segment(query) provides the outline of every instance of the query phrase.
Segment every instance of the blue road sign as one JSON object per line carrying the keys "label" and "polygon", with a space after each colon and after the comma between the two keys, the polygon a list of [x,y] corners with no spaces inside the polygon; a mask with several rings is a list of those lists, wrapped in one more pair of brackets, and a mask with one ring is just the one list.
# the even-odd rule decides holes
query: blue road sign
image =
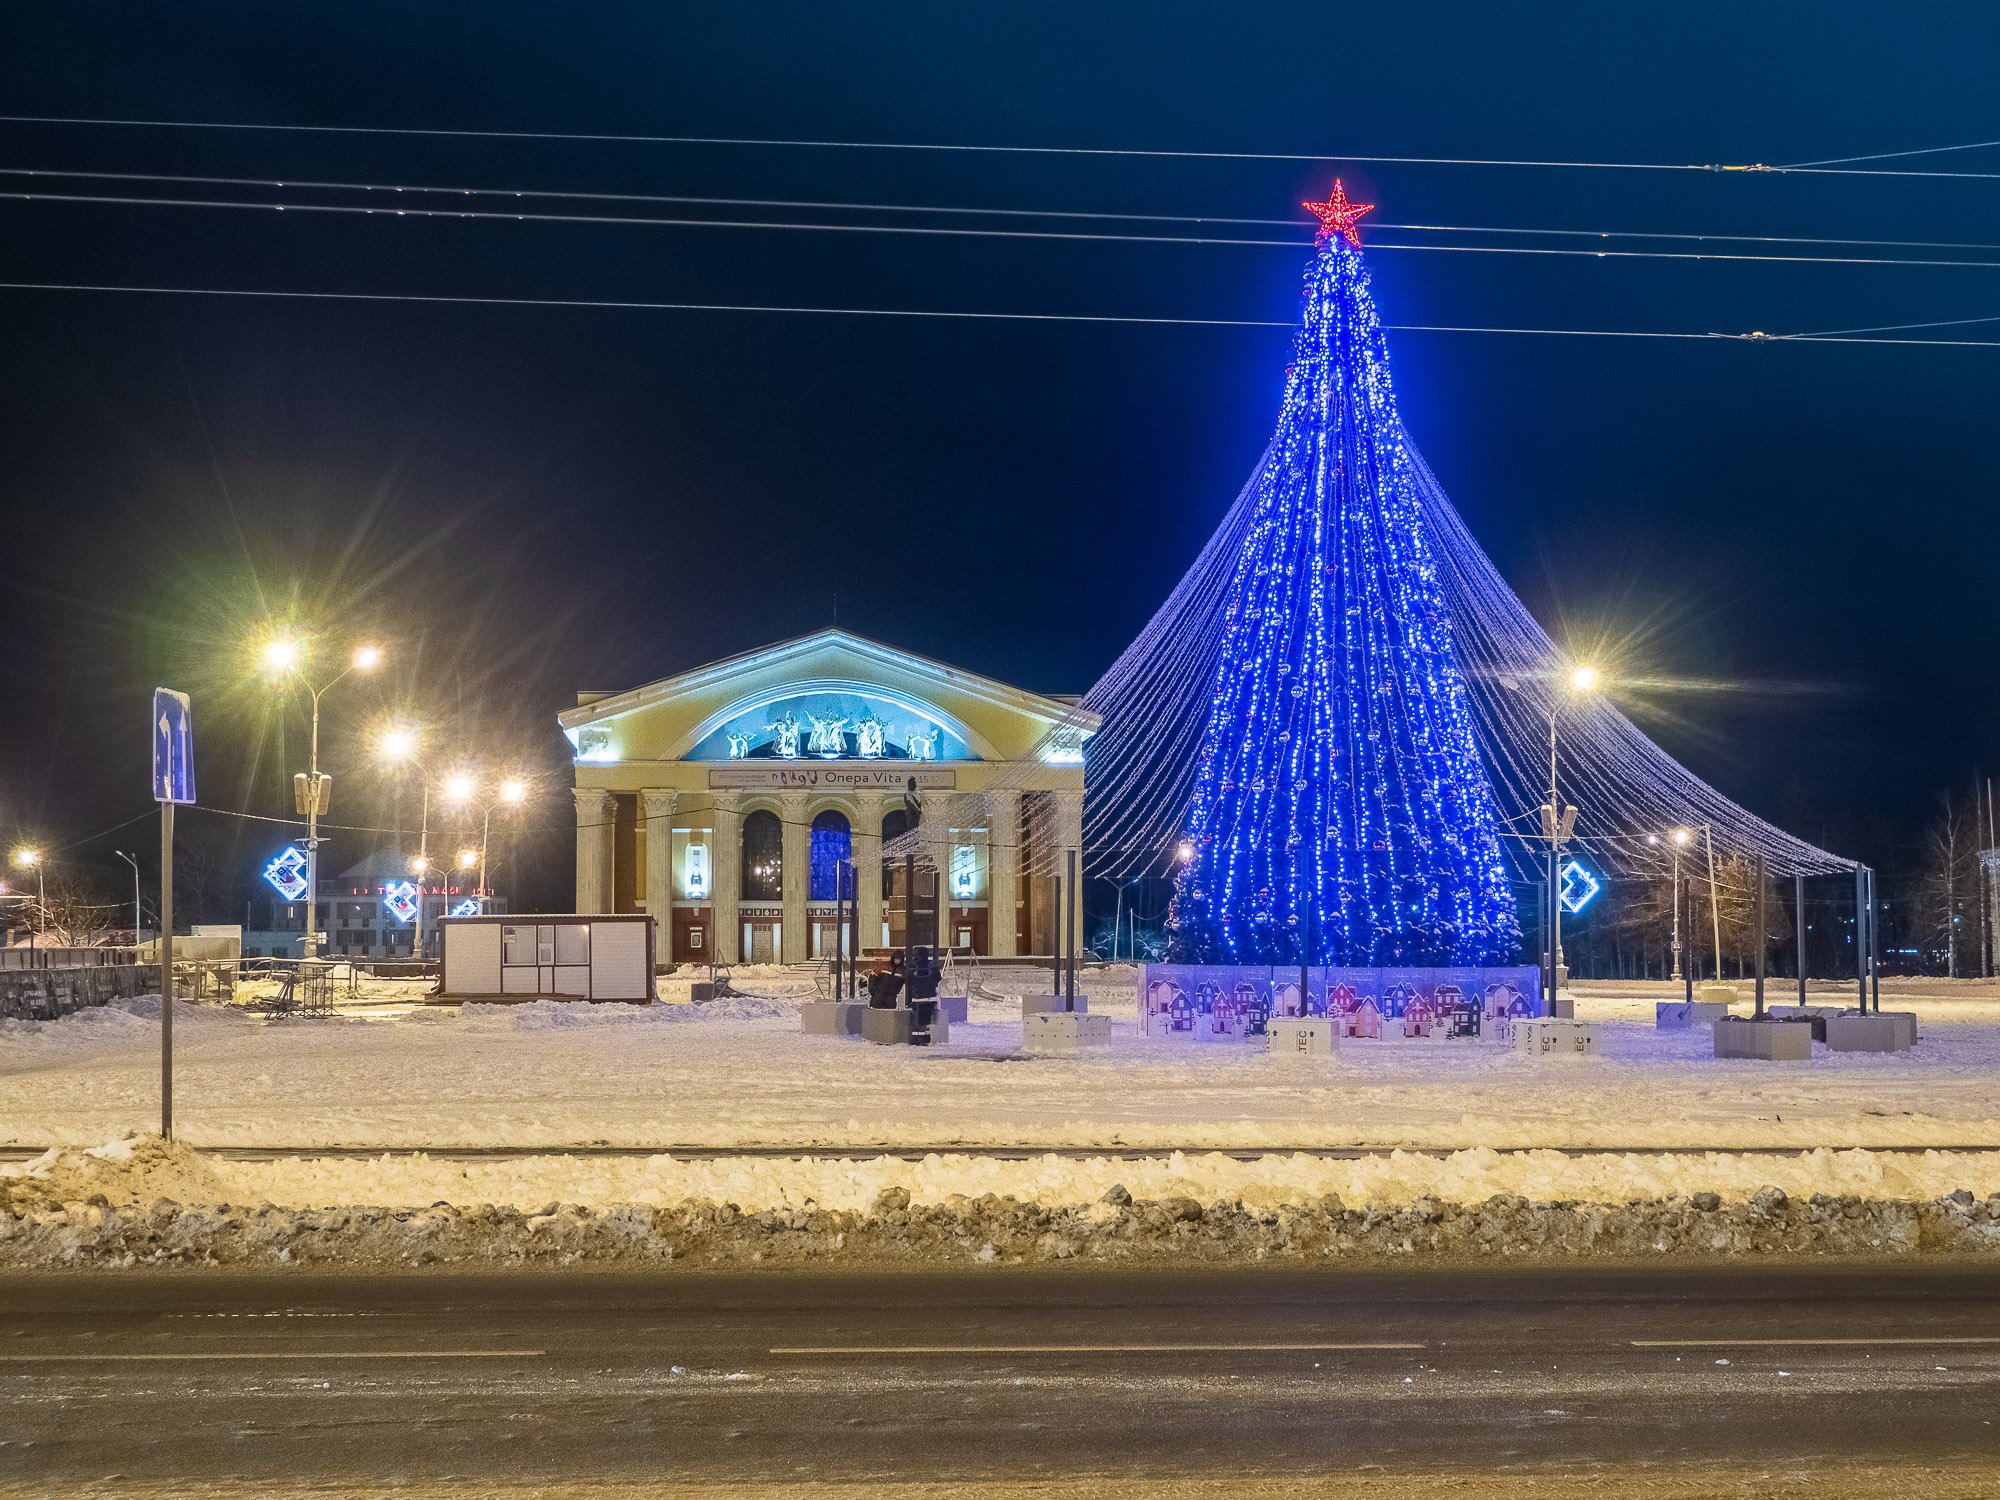
{"label": "blue road sign", "polygon": [[194,774],[191,703],[187,694],[164,688],[155,688],[152,709],[152,782],[154,799],[161,803],[192,804],[196,801]]}

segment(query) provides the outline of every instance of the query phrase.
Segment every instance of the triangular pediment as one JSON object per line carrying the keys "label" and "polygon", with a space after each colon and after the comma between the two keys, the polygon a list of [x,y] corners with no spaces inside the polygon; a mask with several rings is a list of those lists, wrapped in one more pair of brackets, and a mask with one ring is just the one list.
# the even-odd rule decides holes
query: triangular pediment
{"label": "triangular pediment", "polygon": [[560,724],[586,760],[600,747],[606,760],[723,759],[722,737],[732,726],[752,726],[768,711],[783,715],[795,705],[832,705],[824,711],[850,717],[878,717],[908,734],[930,735],[934,752],[944,759],[1005,760],[1029,758],[1057,726],[1072,723],[1082,738],[1097,728],[1095,716],[1080,715],[1073,702],[1028,691],[843,631],[831,629],[730,658],[630,690],[590,699],[559,715]]}

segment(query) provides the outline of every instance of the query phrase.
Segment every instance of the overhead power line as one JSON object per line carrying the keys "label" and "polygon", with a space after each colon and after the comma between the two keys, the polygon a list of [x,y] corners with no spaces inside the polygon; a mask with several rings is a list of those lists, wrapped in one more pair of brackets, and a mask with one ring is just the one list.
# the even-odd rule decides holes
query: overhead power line
{"label": "overhead power line", "polygon": [[1812,175],[1894,176],[1999,179],[2000,173],[1961,173],[1866,169],[1831,166],[1774,166],[1761,163],[1682,163],[1352,154],[1337,152],[1270,152],[905,142],[413,127],[311,125],[240,122],[0,115],[0,123],[154,129],[549,141],[768,148],[1198,160],[1236,160],[1678,172],[1801,173]]}
{"label": "overhead power line", "polygon": [[[307,214],[686,229],[760,230],[938,237],[1303,249],[1309,237],[1258,239],[1194,235],[1147,235],[1105,231],[1009,229],[943,225],[861,224],[512,211],[484,209],[430,208],[401,204],[381,206],[303,202],[268,203],[226,199],[0,190],[0,200],[126,207],[160,207]],[[1709,251],[1672,251],[1390,242],[1370,240],[1375,250],[1607,259],[1654,259],[1784,264],[1808,264],[2000,269],[2000,261],[1932,259],[1894,256],[1820,256]]]}
{"label": "overhead power line", "polygon": [[[868,213],[1301,228],[1298,217],[1280,218],[968,206],[952,206],[606,192],[570,189],[528,189],[477,187],[460,184],[420,184],[0,167],[0,177],[155,183],[384,194],[691,205]],[[1375,230],[1433,233],[1764,244],[1828,245],[1852,247],[2000,250],[2000,243],[1618,230],[1452,225],[1370,221]]]}
{"label": "overhead power line", "polygon": [[[1247,328],[1291,328],[1290,321],[1099,314],[678,302],[643,300],[519,297],[74,283],[0,281],[0,290],[9,290],[454,305],[505,306],[633,311],[754,313],[953,320],[973,320]],[[1877,338],[1862,336],[1752,332],[1708,332],[1383,324],[1388,331],[1663,339],[1756,343],[1841,343],[2000,348],[2000,341]],[[1919,329],[1944,324],[1900,325]],[[1961,320],[1967,322],[2000,321],[1996,318]]]}
{"label": "overhead power line", "polygon": [[2000,140],[1915,149],[1791,164],[1786,170],[1840,166],[1859,163],[2000,147]]}

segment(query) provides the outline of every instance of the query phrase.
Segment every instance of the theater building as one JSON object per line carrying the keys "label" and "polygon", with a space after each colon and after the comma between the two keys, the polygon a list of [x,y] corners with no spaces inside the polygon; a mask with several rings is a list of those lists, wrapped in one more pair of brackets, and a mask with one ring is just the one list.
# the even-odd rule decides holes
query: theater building
{"label": "theater building", "polygon": [[[1053,953],[1057,945],[1054,883],[1025,871],[1064,869],[1063,851],[1081,848],[1084,753],[1096,719],[1074,720],[1075,699],[1035,694],[838,630],[827,630],[622,692],[586,692],[558,720],[573,748],[577,836],[576,912],[647,913],[656,918],[661,956],[680,963],[795,962],[832,956],[837,939],[837,867],[850,858],[860,874],[855,899],[863,949],[912,941],[931,942],[941,908],[952,947],[994,957]],[[901,862],[884,866],[882,844],[910,829],[914,817],[928,856],[912,902]],[[954,812],[953,794],[991,790],[1004,783],[971,812]],[[945,873],[946,897],[941,903],[932,870]]]}

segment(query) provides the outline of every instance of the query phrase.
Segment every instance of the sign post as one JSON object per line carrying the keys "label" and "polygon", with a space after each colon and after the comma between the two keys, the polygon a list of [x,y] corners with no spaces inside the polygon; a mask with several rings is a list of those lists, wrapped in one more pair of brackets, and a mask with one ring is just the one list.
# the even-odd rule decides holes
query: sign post
{"label": "sign post", "polygon": [[187,694],[156,687],[152,708],[152,789],[161,813],[161,846],[160,957],[162,1022],[161,1041],[161,1133],[164,1139],[172,1139],[172,1029],[174,994],[173,957],[173,835],[175,806],[195,802],[191,704]]}

